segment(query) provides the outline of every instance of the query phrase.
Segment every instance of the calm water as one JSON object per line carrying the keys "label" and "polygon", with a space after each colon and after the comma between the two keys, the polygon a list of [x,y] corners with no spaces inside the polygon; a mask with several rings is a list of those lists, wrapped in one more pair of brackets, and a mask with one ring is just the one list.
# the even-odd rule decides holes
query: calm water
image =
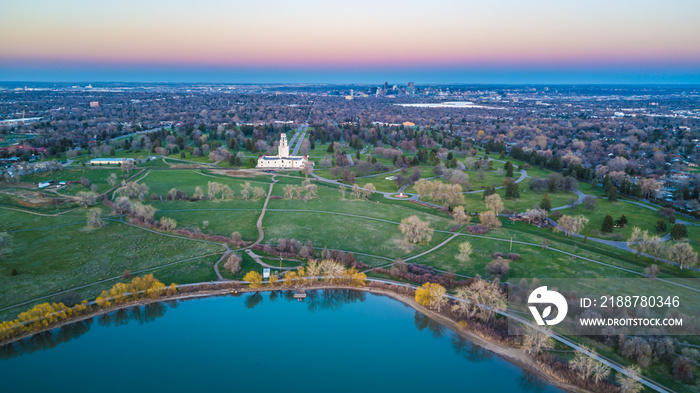
{"label": "calm water", "polygon": [[264,294],[199,299],[130,309],[60,329],[0,350],[0,392],[28,392],[44,390],[55,392],[95,391],[104,392],[180,392],[203,391],[290,392],[391,392],[426,391],[554,392],[559,390],[494,355],[457,337],[454,333],[404,305],[386,297],[354,291],[315,291],[303,302],[294,301],[286,293]]}

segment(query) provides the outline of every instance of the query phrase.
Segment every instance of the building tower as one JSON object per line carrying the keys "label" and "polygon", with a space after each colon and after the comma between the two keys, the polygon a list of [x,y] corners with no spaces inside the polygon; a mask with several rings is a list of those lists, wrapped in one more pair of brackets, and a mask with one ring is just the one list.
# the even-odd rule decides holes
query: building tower
{"label": "building tower", "polygon": [[278,152],[278,156],[281,157],[289,157],[289,148],[287,140],[286,133],[282,133],[281,136]]}

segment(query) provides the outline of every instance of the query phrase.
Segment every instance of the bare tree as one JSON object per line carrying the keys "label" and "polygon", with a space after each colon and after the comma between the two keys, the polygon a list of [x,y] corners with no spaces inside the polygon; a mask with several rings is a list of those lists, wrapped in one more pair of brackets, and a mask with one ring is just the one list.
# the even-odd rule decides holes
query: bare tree
{"label": "bare tree", "polygon": [[687,243],[677,243],[670,247],[668,253],[669,259],[679,264],[682,270],[685,266],[693,266],[697,264],[698,260],[698,254],[694,252],[691,246]]}
{"label": "bare tree", "polygon": [[558,222],[559,228],[564,231],[566,236],[571,236],[572,234],[580,232],[583,228],[589,221],[588,219],[581,215],[574,217],[563,215]]}
{"label": "bare tree", "polygon": [[369,199],[376,190],[376,187],[371,183],[366,183],[362,190],[362,197],[365,199]]}
{"label": "bare tree", "polygon": [[471,318],[477,316],[482,319],[486,320],[490,319],[498,312],[505,310],[506,306],[506,298],[504,293],[500,289],[500,283],[498,279],[491,282],[477,278],[470,285],[461,287],[457,290],[456,297],[460,299],[451,309],[462,317],[466,317]]}
{"label": "bare tree", "polygon": [[105,226],[104,219],[103,221],[101,217],[102,213],[101,209],[98,208],[88,209],[87,216],[87,224],[88,228],[100,228]]}
{"label": "bare tree", "polygon": [[95,192],[89,191],[91,192],[87,192],[81,191],[76,196],[76,198],[78,202],[79,203],[85,207],[91,206],[96,204],[98,196]]}
{"label": "bare tree", "polygon": [[551,336],[553,334],[547,329],[540,329],[527,326],[525,329],[523,336],[523,347],[529,354],[536,355],[545,350],[551,349],[554,345],[554,341]]}
{"label": "bare tree", "polygon": [[117,176],[115,173],[111,173],[109,177],[107,179],[108,182],[112,187],[116,185],[117,181]]}
{"label": "bare tree", "polygon": [[502,226],[502,224],[495,213],[492,211],[487,211],[479,214],[479,219],[481,224],[489,228],[496,228]]}
{"label": "bare tree", "polygon": [[237,253],[231,253],[224,257],[224,265],[223,263],[224,268],[228,269],[231,273],[235,274],[241,271],[241,265],[242,259]]}
{"label": "bare tree", "polygon": [[637,393],[641,391],[643,387],[641,383],[637,380],[639,377],[641,371],[639,367],[635,365],[636,366],[625,367],[625,373],[619,373],[617,376],[618,383],[620,384],[620,390],[624,393]]}
{"label": "bare tree", "polygon": [[429,222],[420,220],[416,215],[403,219],[399,225],[399,228],[406,238],[407,242],[416,244],[425,242],[426,243],[432,239],[433,231],[429,226]]}
{"label": "bare tree", "polygon": [[470,256],[473,252],[473,248],[470,242],[463,242],[458,247],[459,251],[455,258],[460,261],[462,262],[466,262],[470,260]]}
{"label": "bare tree", "polygon": [[464,223],[469,224],[472,218],[468,213],[467,215],[463,206],[458,206],[453,209],[452,215],[455,221],[458,225],[463,225]]}
{"label": "bare tree", "polygon": [[585,209],[589,211],[593,211],[595,208],[597,202],[597,198],[594,196],[589,195],[585,197],[583,201]]}
{"label": "bare tree", "polygon": [[166,230],[166,231],[175,229],[177,227],[177,223],[175,219],[162,216],[159,221],[159,225],[162,230]]}
{"label": "bare tree", "polygon": [[5,232],[0,232],[0,256],[2,255],[3,251],[5,251],[10,248],[13,242],[11,235]]}
{"label": "bare tree", "polygon": [[134,169],[135,165],[134,160],[130,159],[125,159],[127,160],[122,161],[121,168],[123,172],[129,173]]}
{"label": "bare tree", "polygon": [[488,209],[491,210],[497,215],[501,212],[504,208],[503,202],[498,194],[494,194],[487,196],[485,199],[485,203]]}

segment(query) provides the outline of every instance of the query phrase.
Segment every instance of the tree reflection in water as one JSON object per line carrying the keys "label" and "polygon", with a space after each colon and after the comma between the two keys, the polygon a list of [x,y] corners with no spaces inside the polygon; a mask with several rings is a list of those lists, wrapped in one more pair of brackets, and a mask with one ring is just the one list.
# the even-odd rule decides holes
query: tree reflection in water
{"label": "tree reflection in water", "polygon": [[454,333],[451,340],[453,348],[457,354],[472,362],[480,362],[491,359],[494,353],[478,345],[474,344],[455,333]]}
{"label": "tree reflection in water", "polygon": [[6,359],[20,356],[42,350],[53,348],[60,344],[64,343],[81,336],[88,332],[93,322],[92,318],[86,320],[80,321],[49,331],[40,333],[19,341],[5,345],[0,348],[0,359]]}
{"label": "tree reflection in water", "polygon": [[251,309],[252,309],[263,301],[263,297],[261,293],[259,292],[255,292],[247,296],[244,300],[244,304],[246,308]]}
{"label": "tree reflection in water", "polygon": [[343,305],[350,303],[363,302],[366,300],[366,294],[362,291],[342,289],[328,289],[324,290],[313,291],[307,292],[307,296],[304,300],[308,305],[308,310],[312,312],[326,310],[335,311],[341,309]]}
{"label": "tree reflection in water", "polygon": [[[75,322],[49,331],[36,334],[28,338],[2,346],[0,346],[0,359],[5,359],[20,356],[42,350],[49,349],[79,337],[87,333],[94,322],[95,318],[91,318],[84,320]],[[151,322],[165,315],[169,305],[176,308],[175,302],[170,302],[167,304],[160,302],[141,306],[134,307],[127,309],[121,309],[111,313],[101,315],[96,318],[98,325],[103,327],[114,326],[118,326],[126,324],[131,320],[136,320],[139,324],[143,324]]]}
{"label": "tree reflection in water", "polygon": [[270,292],[269,296],[269,300],[272,302],[276,301],[280,296],[280,291],[278,291],[274,290]]}
{"label": "tree reflection in water", "polygon": [[433,336],[438,338],[444,336],[446,328],[442,325],[419,312],[417,310],[414,315],[414,321],[416,328],[420,331],[427,329],[431,332]]}
{"label": "tree reflection in water", "polygon": [[521,386],[524,390],[529,391],[543,391],[547,386],[544,380],[537,375],[532,373],[525,369],[522,369],[523,374],[519,382],[519,386]]}

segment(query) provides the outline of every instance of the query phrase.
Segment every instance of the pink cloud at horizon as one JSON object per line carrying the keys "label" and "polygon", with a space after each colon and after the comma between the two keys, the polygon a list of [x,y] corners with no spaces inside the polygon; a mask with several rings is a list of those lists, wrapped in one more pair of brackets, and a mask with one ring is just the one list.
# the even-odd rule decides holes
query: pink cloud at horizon
{"label": "pink cloud at horizon", "polygon": [[0,63],[22,62],[55,64],[84,63],[119,65],[149,65],[330,68],[411,66],[428,67],[461,66],[554,66],[571,67],[631,65],[700,67],[700,24],[695,23],[700,4],[687,0],[673,0],[663,4],[625,0],[613,3],[598,0],[576,4],[546,0],[526,3],[513,0],[497,0],[488,4],[442,0],[434,3],[390,0],[380,1],[359,0],[351,4],[331,1],[305,0],[295,3],[278,0],[225,2],[214,0],[203,0],[197,3],[178,1],[124,1],[117,4],[73,0],[57,3],[44,0],[28,0],[9,5],[0,20]]}

